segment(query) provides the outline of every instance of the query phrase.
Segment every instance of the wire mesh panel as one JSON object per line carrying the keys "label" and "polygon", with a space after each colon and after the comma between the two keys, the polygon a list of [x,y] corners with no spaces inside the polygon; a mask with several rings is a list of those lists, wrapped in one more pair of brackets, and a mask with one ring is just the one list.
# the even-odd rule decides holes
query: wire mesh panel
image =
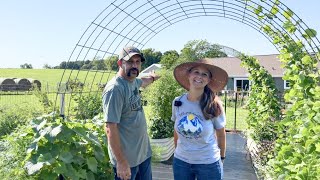
{"label": "wire mesh panel", "polygon": [[[274,31],[288,36],[295,41],[299,40],[305,43],[305,50],[312,54],[319,52],[319,41],[316,37],[311,39],[305,38],[311,34],[304,31],[310,28],[293,12],[285,5],[279,1],[274,1],[266,0],[262,1],[258,0],[115,0],[108,5],[92,22],[80,38],[71,54],[67,63],[76,62],[97,61],[102,60],[107,61],[111,61],[124,46],[131,45],[141,49],[154,37],[159,34],[163,30],[179,22],[193,18],[197,18],[200,22],[202,17],[218,17],[230,19],[244,24],[260,33],[273,44],[274,39],[264,32],[264,28],[270,28]],[[101,95],[101,86],[110,80],[116,73],[111,70],[103,70],[87,69],[84,77],[79,80],[79,72],[84,70],[74,68],[70,71],[65,71],[61,78],[61,83],[66,83],[78,80],[87,85],[85,88],[79,88],[76,90],[67,92],[59,91],[56,98],[55,109],[58,109],[59,103],[59,94],[68,93],[72,96],[82,96],[84,92],[88,92],[94,96]],[[298,29],[293,33],[289,31],[281,25],[287,22],[288,16]],[[237,52],[230,47],[225,50],[236,54]],[[69,111],[63,114],[68,115],[80,112],[72,112],[69,107]],[[71,99],[70,102],[66,102],[66,107],[72,104]],[[213,21],[207,23],[214,23]]]}

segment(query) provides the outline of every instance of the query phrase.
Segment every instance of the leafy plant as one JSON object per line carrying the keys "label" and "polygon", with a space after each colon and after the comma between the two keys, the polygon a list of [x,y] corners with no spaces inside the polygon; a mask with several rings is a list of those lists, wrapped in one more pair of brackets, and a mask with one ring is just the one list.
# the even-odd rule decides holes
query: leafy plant
{"label": "leafy plant", "polygon": [[267,71],[267,70],[260,66],[259,62],[256,58],[247,56],[242,54],[240,57],[242,66],[246,67],[249,73],[249,78],[252,82],[250,91],[249,92],[250,95],[248,100],[247,105],[249,109],[249,114],[247,120],[248,126],[250,130],[250,136],[255,140],[259,142],[266,141],[274,141],[277,136],[276,122],[280,121],[280,109],[281,107],[279,99],[277,96],[278,91],[277,90],[273,79],[271,75]]}
{"label": "leafy plant", "polygon": [[106,142],[106,141],[102,126],[103,122],[97,119],[93,119],[91,122],[76,120],[71,121],[62,119],[52,115],[48,115],[32,120],[32,127],[33,133],[30,133],[26,136],[32,136],[33,140],[28,149],[25,163],[25,167],[29,175],[35,176],[39,179],[56,179],[60,174],[66,179],[108,179],[112,177],[113,172],[109,162],[106,146],[101,143]]}
{"label": "leafy plant", "polygon": [[[268,172],[272,179],[318,179],[320,176],[319,166],[320,162],[320,147],[319,143],[320,125],[320,89],[319,85],[320,73],[317,65],[319,62],[319,48],[312,48],[315,54],[313,55],[306,51],[308,48],[305,43],[311,47],[316,47],[315,42],[320,42],[315,38],[317,33],[312,29],[304,29],[300,26],[301,20],[295,21],[295,14],[289,9],[286,10],[281,7],[273,11],[272,18],[282,14],[286,20],[279,25],[281,30],[276,28],[265,12],[257,10],[255,12],[261,22],[265,22],[262,28],[264,32],[273,40],[274,45],[280,49],[280,59],[283,63],[283,68],[286,68],[283,79],[291,82],[291,88],[284,96],[286,102],[292,105],[287,109],[283,120],[279,123],[278,132],[279,137],[276,141],[274,151],[274,158],[268,162]],[[259,9],[260,5],[252,5],[253,9]],[[299,32],[303,40],[297,40]],[[279,1],[275,0],[275,5],[280,5]]]}
{"label": "leafy plant", "polygon": [[0,137],[7,135],[14,131],[15,129],[28,123],[28,119],[34,117],[38,116],[44,112],[43,107],[34,104],[32,105],[24,103],[23,104],[15,105],[14,106],[8,105],[0,105]]}
{"label": "leafy plant", "polygon": [[102,112],[102,106],[100,92],[98,93],[93,93],[95,92],[91,93],[85,93],[77,94],[74,98],[74,99],[77,104],[75,108],[73,109],[76,113],[76,119],[88,119],[92,118]]}
{"label": "leafy plant", "polygon": [[173,132],[174,128],[173,126],[174,122],[171,120],[172,104],[173,99],[178,96],[181,95],[184,90],[178,84],[175,80],[173,76],[172,71],[167,70],[163,70],[160,72],[161,78],[156,81],[151,85],[146,88],[142,93],[143,99],[147,101],[147,105],[150,106],[151,111],[150,115],[149,125],[148,125],[151,138],[162,138],[173,137]]}

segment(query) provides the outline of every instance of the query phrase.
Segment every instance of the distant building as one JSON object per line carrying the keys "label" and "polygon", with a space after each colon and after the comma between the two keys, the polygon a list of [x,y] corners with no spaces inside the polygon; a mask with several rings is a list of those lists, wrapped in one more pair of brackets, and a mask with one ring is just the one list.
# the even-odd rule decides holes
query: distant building
{"label": "distant building", "polygon": [[154,71],[152,70],[156,71],[161,69],[161,64],[153,64],[151,65],[142,71],[140,72],[139,77],[141,77],[148,76],[150,72]]}
{"label": "distant building", "polygon": [[[246,91],[250,89],[251,82],[248,80],[249,74],[245,68],[240,65],[241,61],[239,58],[233,57],[223,57],[221,58],[212,58],[213,63],[217,66],[222,68],[227,71],[227,72],[229,76],[228,82],[226,88],[227,90],[242,91]],[[285,69],[281,68],[281,64],[282,64],[278,58],[279,54],[274,54],[270,55],[262,55],[252,56],[258,59],[261,66],[262,66],[270,73],[274,80],[277,88],[280,92],[282,92],[286,89],[290,88],[289,84],[290,83],[285,80],[281,79],[283,78]],[[318,68],[320,68],[320,64],[318,62]]]}
{"label": "distant building", "polygon": [[[241,60],[236,57],[223,57],[221,58],[211,58],[214,64],[215,65],[224,69],[228,73],[229,77],[227,85],[225,88],[226,90],[243,91],[249,91],[251,83],[248,78],[249,74],[245,68],[241,66]],[[290,88],[289,82],[283,79],[285,69],[281,68],[281,64],[282,64],[278,58],[279,54],[272,54],[270,55],[257,55],[253,57],[257,58],[261,65],[270,73],[274,80],[277,88],[280,92]],[[153,70],[157,71],[157,70],[161,69],[161,64],[152,64],[152,65],[143,70],[138,77],[148,76],[149,72]],[[320,63],[318,63],[318,67],[320,70]]]}

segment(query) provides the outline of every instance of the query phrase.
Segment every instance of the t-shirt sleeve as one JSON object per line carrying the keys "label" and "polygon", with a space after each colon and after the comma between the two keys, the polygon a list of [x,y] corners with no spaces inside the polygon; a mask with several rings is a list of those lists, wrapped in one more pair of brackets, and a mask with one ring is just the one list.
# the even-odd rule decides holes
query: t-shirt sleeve
{"label": "t-shirt sleeve", "polygon": [[172,102],[172,113],[171,120],[174,121],[176,120],[176,116],[175,113],[176,115],[175,109],[176,109],[174,105],[174,103],[176,99],[176,97]]}
{"label": "t-shirt sleeve", "polygon": [[218,116],[214,118],[213,119],[214,128],[216,129],[220,129],[224,127],[225,127],[226,123],[226,118],[224,112],[222,113]]}
{"label": "t-shirt sleeve", "polygon": [[107,122],[120,123],[121,113],[122,115],[122,109],[124,102],[125,101],[121,98],[123,97],[120,92],[119,88],[115,87],[112,88],[105,91],[102,97],[104,119],[106,123]]}
{"label": "t-shirt sleeve", "polygon": [[136,78],[137,83],[139,88],[141,87],[143,82],[142,79],[138,78]]}
{"label": "t-shirt sleeve", "polygon": [[[218,116],[214,118],[213,119],[214,128],[216,129],[220,129],[226,126],[226,118],[224,110],[222,108],[221,114]],[[219,102],[219,104],[221,108],[223,107],[222,102]]]}

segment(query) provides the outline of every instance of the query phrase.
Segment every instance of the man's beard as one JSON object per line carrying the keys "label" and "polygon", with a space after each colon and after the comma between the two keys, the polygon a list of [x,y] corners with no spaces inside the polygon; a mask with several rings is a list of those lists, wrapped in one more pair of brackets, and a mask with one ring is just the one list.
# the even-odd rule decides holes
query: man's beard
{"label": "man's beard", "polygon": [[136,71],[137,73],[136,77],[137,76],[139,76],[139,70],[136,68],[133,68],[129,69],[129,70],[127,74],[128,77],[131,77],[131,71]]}

